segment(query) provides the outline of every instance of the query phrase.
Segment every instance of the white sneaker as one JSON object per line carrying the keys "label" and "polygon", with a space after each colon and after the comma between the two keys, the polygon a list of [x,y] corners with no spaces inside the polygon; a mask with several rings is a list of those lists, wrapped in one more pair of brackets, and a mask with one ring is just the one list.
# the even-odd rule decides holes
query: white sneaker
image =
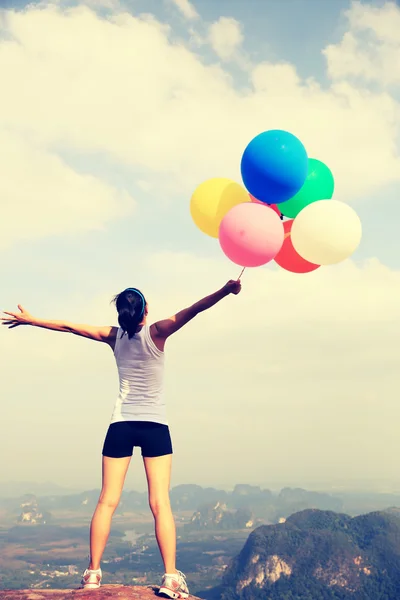
{"label": "white sneaker", "polygon": [[83,588],[88,589],[95,589],[99,588],[101,584],[102,574],[101,568],[96,570],[85,569],[83,574],[81,583]]}
{"label": "white sneaker", "polygon": [[185,575],[180,571],[175,574],[164,574],[161,585],[159,590],[159,594],[162,594],[172,599],[183,598],[189,598],[189,592],[187,584]]}

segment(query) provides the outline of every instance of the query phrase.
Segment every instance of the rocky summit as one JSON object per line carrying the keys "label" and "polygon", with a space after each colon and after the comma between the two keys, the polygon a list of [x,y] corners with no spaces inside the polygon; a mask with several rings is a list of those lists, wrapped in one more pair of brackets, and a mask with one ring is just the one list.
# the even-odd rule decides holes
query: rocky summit
{"label": "rocky summit", "polygon": [[[52,589],[0,590],[0,600],[93,600],[95,595],[95,600],[107,600],[111,599],[126,600],[152,600],[162,597],[157,594],[159,588],[156,586],[149,586],[145,587],[137,586],[111,585],[105,585],[95,590],[73,589],[66,589],[62,590]],[[190,595],[189,600],[201,600]]]}
{"label": "rocky summit", "polygon": [[[235,558],[225,574],[222,588],[218,596],[224,600],[320,600],[400,600],[400,520],[396,514],[377,512],[353,518],[329,511],[307,510],[290,516],[285,522],[275,525],[258,527],[250,535],[240,554]],[[207,594],[205,598],[211,598],[212,594]]]}

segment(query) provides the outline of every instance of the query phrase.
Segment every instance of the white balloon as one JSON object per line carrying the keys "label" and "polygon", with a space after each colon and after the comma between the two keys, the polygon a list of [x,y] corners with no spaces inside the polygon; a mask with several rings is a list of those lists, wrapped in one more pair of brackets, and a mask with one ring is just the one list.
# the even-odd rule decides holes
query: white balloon
{"label": "white balloon", "polygon": [[321,200],[312,203],[305,207],[294,219],[291,232],[291,241],[298,254],[308,261],[318,265],[329,265],[338,263],[349,257],[358,248],[362,234],[362,228],[360,220],[357,214],[348,204],[335,200]]}

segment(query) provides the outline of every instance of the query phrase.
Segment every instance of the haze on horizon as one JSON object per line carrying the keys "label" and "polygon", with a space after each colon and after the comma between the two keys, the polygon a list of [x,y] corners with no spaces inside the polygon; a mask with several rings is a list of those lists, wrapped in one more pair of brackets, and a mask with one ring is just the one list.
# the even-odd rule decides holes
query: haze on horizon
{"label": "haze on horizon", "polygon": [[[400,494],[400,482],[392,480],[388,481],[380,480],[357,479],[353,480],[319,480],[313,481],[292,479],[290,480],[274,480],[262,482],[258,481],[218,482],[179,481],[173,482],[171,488],[182,485],[198,485],[204,488],[212,488],[232,492],[237,485],[245,485],[258,487],[262,489],[268,489],[276,494],[285,488],[296,488],[335,495],[350,495],[354,494],[365,496],[379,494],[391,496],[396,496]],[[60,479],[60,481],[6,480],[0,481],[0,497],[15,497],[30,494],[45,496],[79,494],[93,489],[100,488],[100,481],[92,485],[87,485],[83,482],[74,484]],[[127,492],[133,491],[142,493],[147,491],[147,484],[142,469],[133,465],[127,477],[124,489]]]}
{"label": "haze on horizon", "polygon": [[[354,205],[363,223],[363,242],[352,260],[299,277],[270,266],[245,271],[242,292],[198,317],[167,343],[166,394],[174,451],[172,487],[182,483],[227,487],[244,482],[271,488],[287,485],[312,488],[343,485],[383,491],[399,491],[400,419],[397,323],[400,317],[400,239],[398,235],[400,178],[400,69],[400,7],[394,2],[362,2],[343,0],[323,4],[317,12],[306,0],[275,2],[220,3],[173,0],[158,2],[78,1],[50,0],[37,3],[5,2],[0,10],[0,153],[3,161],[0,182],[0,307],[14,311],[19,302],[38,317],[96,324],[117,324],[110,298],[130,284],[142,289],[150,303],[150,320],[167,316],[210,293],[240,273],[223,255],[216,241],[201,234],[190,220],[189,203],[193,188],[211,176],[231,177],[240,182],[240,156],[249,140],[263,130],[282,127],[298,135],[311,155],[329,164],[336,181],[335,197]],[[78,337],[26,327],[9,330],[0,328],[2,419],[0,441],[0,486],[8,481],[48,481],[82,490],[100,487],[102,445],[117,394],[117,374],[110,348]],[[135,452],[125,489],[146,488],[139,451]]]}

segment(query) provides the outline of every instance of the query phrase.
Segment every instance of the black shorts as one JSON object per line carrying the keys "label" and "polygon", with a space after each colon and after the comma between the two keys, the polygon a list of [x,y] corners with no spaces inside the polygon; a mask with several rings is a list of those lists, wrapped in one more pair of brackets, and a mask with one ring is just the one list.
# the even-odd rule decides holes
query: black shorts
{"label": "black shorts", "polygon": [[117,458],[132,456],[134,446],[141,447],[143,457],[157,457],[167,455],[173,453],[171,439],[168,425],[146,421],[122,421],[110,424],[105,439],[102,452],[103,456]]}

